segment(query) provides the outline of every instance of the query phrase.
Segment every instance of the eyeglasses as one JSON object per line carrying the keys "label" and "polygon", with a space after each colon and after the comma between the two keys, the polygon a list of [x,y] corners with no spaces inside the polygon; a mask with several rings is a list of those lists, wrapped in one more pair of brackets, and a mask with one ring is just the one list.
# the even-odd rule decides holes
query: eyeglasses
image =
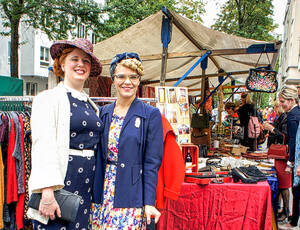
{"label": "eyeglasses", "polygon": [[116,74],[114,75],[113,75],[118,81],[123,82],[128,78],[131,82],[138,82],[136,81],[140,80],[140,76],[137,74],[126,75],[124,74]]}

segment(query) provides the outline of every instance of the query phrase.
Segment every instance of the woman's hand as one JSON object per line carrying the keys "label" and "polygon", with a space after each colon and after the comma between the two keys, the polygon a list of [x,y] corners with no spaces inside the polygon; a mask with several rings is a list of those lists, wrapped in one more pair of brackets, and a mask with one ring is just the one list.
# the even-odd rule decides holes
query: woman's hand
{"label": "woman's hand", "polygon": [[[290,173],[292,173],[292,168],[288,166],[287,166],[285,170],[285,172]],[[297,169],[298,171],[299,166]]]}
{"label": "woman's hand", "polygon": [[145,205],[145,213],[147,221],[147,224],[150,224],[151,222],[151,217],[154,217],[155,219],[155,223],[157,223],[161,214],[154,206],[149,205]]}
{"label": "woman's hand", "polygon": [[53,188],[49,187],[51,188],[44,188],[42,191],[42,195],[41,200],[39,206],[39,213],[44,216],[46,217],[50,217],[51,221],[55,219],[55,210],[58,217],[61,217],[61,212],[59,206],[56,201],[54,195]]}
{"label": "woman's hand", "polygon": [[296,175],[299,176],[300,176],[300,163],[296,170]]}
{"label": "woman's hand", "polygon": [[264,122],[263,125],[264,130],[266,130],[272,132],[274,128],[274,126],[273,126],[269,123],[268,122]]}

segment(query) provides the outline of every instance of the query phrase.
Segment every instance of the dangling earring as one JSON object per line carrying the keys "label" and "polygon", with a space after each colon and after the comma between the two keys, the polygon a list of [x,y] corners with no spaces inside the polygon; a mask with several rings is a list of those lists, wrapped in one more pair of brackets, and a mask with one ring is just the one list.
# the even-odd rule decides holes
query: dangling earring
{"label": "dangling earring", "polygon": [[61,68],[63,72],[65,72],[64,68],[63,67]]}

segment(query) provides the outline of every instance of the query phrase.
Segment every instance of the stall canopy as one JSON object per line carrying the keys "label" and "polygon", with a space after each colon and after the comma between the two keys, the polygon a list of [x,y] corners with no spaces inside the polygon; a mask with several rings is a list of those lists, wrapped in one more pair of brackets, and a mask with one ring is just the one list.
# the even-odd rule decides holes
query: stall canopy
{"label": "stall canopy", "polygon": [[[175,13],[166,9],[163,9],[114,36],[96,44],[94,48],[96,56],[103,62],[103,69],[102,76],[109,76],[109,64],[115,54],[125,52],[137,52],[142,58],[145,70],[145,74],[142,79],[143,85],[154,85],[164,84],[168,86],[174,85],[184,74],[188,76],[178,85],[188,87],[191,95],[199,95],[201,86],[201,78],[206,75],[209,79],[210,87],[217,86],[220,73],[220,69],[225,70],[221,75],[226,76],[229,72],[231,75],[224,83],[235,80],[244,83],[249,72],[249,69],[260,66],[275,65],[281,42],[269,42],[247,39],[217,31],[208,28],[199,23],[194,22]],[[207,51],[212,51],[208,58],[207,67],[204,72],[199,63],[189,74],[186,74],[191,68]],[[162,33],[167,38],[164,42],[164,49],[162,41]],[[164,52],[167,53],[167,61],[164,61]],[[165,21],[163,27],[161,21]],[[169,34],[168,25],[171,31]],[[163,78],[165,71],[165,81]]]}
{"label": "stall canopy", "polygon": [[1,76],[0,77],[0,96],[22,96],[23,94],[23,80],[11,77]]}

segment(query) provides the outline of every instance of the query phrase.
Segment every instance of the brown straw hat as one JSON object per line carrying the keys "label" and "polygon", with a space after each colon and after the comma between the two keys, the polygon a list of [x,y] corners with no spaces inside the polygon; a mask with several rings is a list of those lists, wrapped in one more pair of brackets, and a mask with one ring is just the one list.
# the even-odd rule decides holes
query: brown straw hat
{"label": "brown straw hat", "polygon": [[50,48],[50,52],[52,59],[59,58],[62,53],[63,50],[67,48],[73,47],[78,48],[82,50],[91,56],[91,71],[90,76],[98,76],[100,75],[102,70],[102,66],[100,62],[97,57],[93,54],[93,47],[92,43],[85,39],[81,38],[76,39],[72,41],[68,40],[59,40],[54,43]]}

